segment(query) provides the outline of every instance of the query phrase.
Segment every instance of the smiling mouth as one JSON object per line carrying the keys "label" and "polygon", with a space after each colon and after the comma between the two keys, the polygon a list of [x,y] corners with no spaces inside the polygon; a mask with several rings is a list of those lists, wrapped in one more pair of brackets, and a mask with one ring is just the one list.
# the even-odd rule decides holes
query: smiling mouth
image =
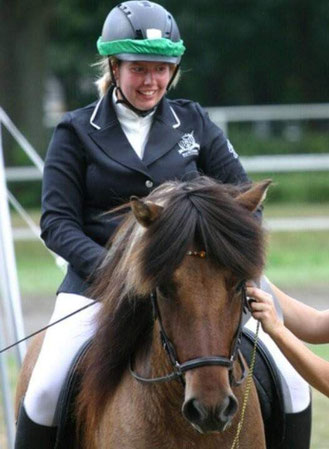
{"label": "smiling mouth", "polygon": [[148,91],[138,91],[142,96],[147,97],[151,97],[155,95],[156,91],[155,90],[152,90]]}

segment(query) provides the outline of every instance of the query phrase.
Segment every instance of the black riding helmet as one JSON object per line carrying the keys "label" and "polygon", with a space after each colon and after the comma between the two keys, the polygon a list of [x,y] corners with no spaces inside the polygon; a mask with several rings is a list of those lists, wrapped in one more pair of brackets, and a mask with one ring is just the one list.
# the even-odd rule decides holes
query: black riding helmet
{"label": "black riding helmet", "polygon": [[98,50],[101,55],[114,56],[121,60],[130,61],[138,60],[149,61],[158,61],[179,64],[185,48],[181,39],[178,27],[172,15],[163,7],[155,3],[147,1],[128,1],[120,4],[111,10],[107,17],[103,26],[102,35],[97,42]]}
{"label": "black riding helmet", "polygon": [[[180,38],[179,29],[172,15],[163,7],[155,3],[148,1],[136,1],[134,0],[121,3],[111,10],[104,23],[101,37],[98,39],[97,46],[99,53],[104,56],[114,56],[118,59],[124,61],[145,61],[164,62],[171,63],[176,65],[176,69],[167,87],[167,90],[172,83],[178,70],[178,67],[185,49],[183,42]],[[136,112],[143,115],[151,111],[140,111],[128,102],[120,89],[121,94],[124,99],[124,103]],[[113,75],[112,65],[109,58],[109,63],[113,84],[115,84],[115,79]]]}

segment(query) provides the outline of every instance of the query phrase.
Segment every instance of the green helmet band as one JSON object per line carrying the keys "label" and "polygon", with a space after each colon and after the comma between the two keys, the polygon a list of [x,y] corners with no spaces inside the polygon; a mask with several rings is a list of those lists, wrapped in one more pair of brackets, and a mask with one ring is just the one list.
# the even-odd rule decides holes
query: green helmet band
{"label": "green helmet band", "polygon": [[185,51],[185,47],[182,40],[175,42],[165,38],[136,40],[132,39],[128,39],[113,41],[103,41],[101,36],[97,42],[98,53],[103,56],[107,56],[116,55],[124,53],[135,54],[156,55],[172,57],[178,57],[183,55]]}

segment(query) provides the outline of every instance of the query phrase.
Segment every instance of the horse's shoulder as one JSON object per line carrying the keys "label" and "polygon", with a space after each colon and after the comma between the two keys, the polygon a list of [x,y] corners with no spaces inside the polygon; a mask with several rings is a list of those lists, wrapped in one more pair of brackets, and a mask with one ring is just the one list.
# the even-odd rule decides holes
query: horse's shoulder
{"label": "horse's shoulder", "polygon": [[15,413],[17,418],[20,403],[25,394],[35,365],[38,358],[45,335],[45,332],[41,332],[34,337],[31,342],[28,346],[26,354],[20,371],[16,390],[15,407]]}

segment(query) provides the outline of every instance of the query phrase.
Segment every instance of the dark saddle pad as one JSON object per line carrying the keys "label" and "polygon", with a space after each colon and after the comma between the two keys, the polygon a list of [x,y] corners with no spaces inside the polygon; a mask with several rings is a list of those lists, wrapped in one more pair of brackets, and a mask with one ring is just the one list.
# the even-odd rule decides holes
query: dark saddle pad
{"label": "dark saddle pad", "polygon": [[[257,390],[263,418],[265,430],[267,449],[279,449],[284,447],[285,427],[285,417],[283,397],[283,393],[280,375],[278,371],[275,363],[268,349],[262,341],[258,341],[255,365],[253,377]],[[248,329],[243,329],[242,339],[240,348],[249,366],[255,339],[255,334]]]}
{"label": "dark saddle pad", "polygon": [[73,360],[65,382],[64,382],[57,407],[56,414],[58,418],[58,428],[56,437],[56,441],[54,449],[73,449],[77,447],[77,433],[75,409],[75,399],[79,391],[81,379],[81,375],[79,373],[78,367],[89,348],[92,340],[88,340],[81,348]]}
{"label": "dark saddle pad", "polygon": [[[272,357],[265,345],[260,341],[258,343],[254,374],[254,380],[257,390],[263,417],[266,437],[267,449],[278,449],[282,448],[285,431],[285,417],[280,376]],[[57,409],[58,422],[59,422],[55,449],[73,449],[76,445],[76,422],[74,406],[74,400],[78,394],[80,382],[79,370],[77,370],[77,366],[90,347],[91,339],[81,349],[73,361],[61,394]],[[252,331],[244,328],[242,336],[241,350],[248,364],[250,364],[255,335]]]}

